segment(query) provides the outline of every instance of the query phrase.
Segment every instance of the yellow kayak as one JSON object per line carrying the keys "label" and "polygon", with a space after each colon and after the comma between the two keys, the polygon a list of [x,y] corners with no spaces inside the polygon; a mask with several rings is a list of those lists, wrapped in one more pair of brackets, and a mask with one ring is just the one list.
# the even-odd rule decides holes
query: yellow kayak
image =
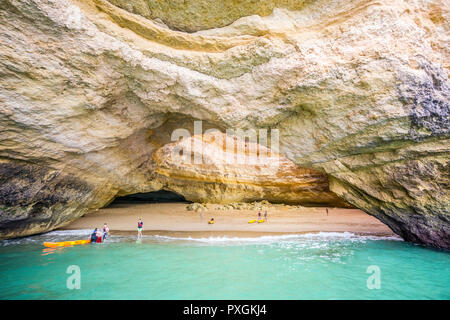
{"label": "yellow kayak", "polygon": [[263,219],[260,220],[258,220],[258,223],[262,223],[266,221]]}
{"label": "yellow kayak", "polygon": [[247,222],[249,223],[254,223],[258,220],[251,220],[249,221]]}
{"label": "yellow kayak", "polygon": [[55,242],[44,242],[43,244],[44,246],[52,248],[57,247],[61,247],[70,246],[74,245],[87,244],[91,242],[91,240],[76,240],[74,241]]}

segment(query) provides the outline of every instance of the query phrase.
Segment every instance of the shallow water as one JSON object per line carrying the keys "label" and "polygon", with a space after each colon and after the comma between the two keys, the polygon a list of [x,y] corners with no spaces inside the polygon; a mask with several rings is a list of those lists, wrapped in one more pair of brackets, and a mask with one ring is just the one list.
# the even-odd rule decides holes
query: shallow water
{"label": "shallow water", "polygon": [[[198,239],[149,236],[138,242],[131,236],[112,237],[102,244],[84,245],[55,249],[43,248],[42,241],[59,241],[88,238],[89,230],[59,231],[21,239],[0,241],[0,299],[7,299],[450,299],[450,253],[409,244],[393,237],[374,237],[360,236],[349,233],[327,233],[246,238],[215,237]],[[80,267],[80,289],[67,289],[67,279],[74,275],[65,272],[71,264]],[[379,289],[369,289],[367,282],[378,275],[373,270],[379,270]]]}

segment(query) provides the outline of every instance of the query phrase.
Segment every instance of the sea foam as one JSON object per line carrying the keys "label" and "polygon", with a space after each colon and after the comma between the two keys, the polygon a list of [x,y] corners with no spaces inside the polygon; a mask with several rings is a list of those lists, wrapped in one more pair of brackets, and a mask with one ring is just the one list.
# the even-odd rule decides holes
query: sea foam
{"label": "sea foam", "polygon": [[[308,241],[313,240],[317,242],[326,241],[348,241],[352,242],[356,241],[363,242],[369,240],[403,241],[399,236],[388,236],[360,235],[349,232],[319,232],[317,233],[270,235],[266,235],[255,237],[240,237],[218,236],[202,237],[198,238],[194,237],[178,237],[162,235],[153,235],[143,236],[142,240],[146,241],[167,242],[188,242],[210,244],[267,244],[279,242],[289,242]],[[77,230],[59,230],[33,236],[8,240],[4,240],[0,242],[2,246],[38,243],[45,241],[66,241],[75,238],[86,238],[92,233],[92,229],[81,229]],[[121,235],[117,236],[112,232],[107,241],[109,243],[128,241],[137,237],[133,235],[125,236]]]}
{"label": "sea foam", "polygon": [[399,236],[385,236],[359,235],[348,232],[320,232],[318,233],[295,234],[277,235],[271,235],[255,237],[240,237],[214,236],[198,238],[190,237],[176,237],[159,235],[149,236],[157,239],[179,241],[187,241],[211,243],[242,242],[251,243],[278,242],[276,241],[297,240],[305,239],[320,240],[372,240],[384,240],[403,241]]}

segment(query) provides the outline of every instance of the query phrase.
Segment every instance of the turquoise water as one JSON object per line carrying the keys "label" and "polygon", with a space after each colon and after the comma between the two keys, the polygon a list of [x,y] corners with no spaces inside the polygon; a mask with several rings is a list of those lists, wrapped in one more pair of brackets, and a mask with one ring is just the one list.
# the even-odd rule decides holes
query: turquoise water
{"label": "turquoise water", "polygon": [[[85,238],[89,231],[80,230],[69,232],[59,231],[23,239],[0,242],[0,299],[7,299],[450,299],[450,253],[414,245],[392,238],[380,238],[359,236],[348,233],[328,233],[252,238],[224,238],[182,239],[153,236],[146,237],[139,243],[132,237],[111,237],[108,242],[101,244],[77,246],[58,249],[44,249],[42,242]],[[66,283],[71,274],[65,273],[71,264],[80,267],[80,289],[68,289]],[[380,289],[368,289],[367,278],[375,275],[366,271],[369,266],[378,266]]]}

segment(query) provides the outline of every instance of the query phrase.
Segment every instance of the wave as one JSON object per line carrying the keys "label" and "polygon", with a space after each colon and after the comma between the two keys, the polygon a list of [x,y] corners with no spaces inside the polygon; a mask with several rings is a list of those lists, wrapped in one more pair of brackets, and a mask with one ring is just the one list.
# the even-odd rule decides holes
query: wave
{"label": "wave", "polygon": [[67,236],[71,235],[76,236],[85,236],[90,235],[93,231],[93,229],[79,229],[77,230],[60,230],[52,231],[44,234],[42,235],[55,236]]}
{"label": "wave", "polygon": [[156,239],[178,241],[187,241],[211,243],[242,242],[258,243],[265,242],[273,242],[291,240],[309,239],[316,240],[382,240],[403,241],[403,239],[397,236],[379,236],[359,235],[348,232],[318,232],[320,233],[290,234],[273,236],[247,237],[241,237],[213,236],[205,238],[182,237],[160,236],[161,235],[148,236]]}
{"label": "wave", "polygon": [[51,231],[46,233],[34,235],[26,237],[9,239],[0,241],[1,246],[17,245],[24,244],[34,244],[38,243],[40,244],[45,241],[52,242],[72,240],[71,238],[76,236],[86,238],[91,234],[93,230],[87,229],[79,229],[77,230],[63,230]]}
{"label": "wave", "polygon": [[[349,232],[319,232],[317,233],[294,234],[274,235],[265,235],[257,237],[242,237],[214,236],[197,238],[193,237],[179,237],[160,235],[155,235],[143,236],[143,241],[172,242],[191,242],[208,244],[266,244],[278,242],[297,242],[303,240],[308,241],[312,240],[320,242],[323,241],[356,241],[360,242],[370,240],[403,241],[399,236],[388,236],[360,235]],[[0,242],[2,246],[39,243],[46,241],[65,241],[73,239],[73,237],[81,237],[86,238],[92,233],[92,229],[80,229],[78,230],[59,230],[23,238],[4,240]],[[136,236],[131,236],[116,235],[112,234],[108,238],[107,242],[114,243],[125,241],[132,239],[136,239]]]}

